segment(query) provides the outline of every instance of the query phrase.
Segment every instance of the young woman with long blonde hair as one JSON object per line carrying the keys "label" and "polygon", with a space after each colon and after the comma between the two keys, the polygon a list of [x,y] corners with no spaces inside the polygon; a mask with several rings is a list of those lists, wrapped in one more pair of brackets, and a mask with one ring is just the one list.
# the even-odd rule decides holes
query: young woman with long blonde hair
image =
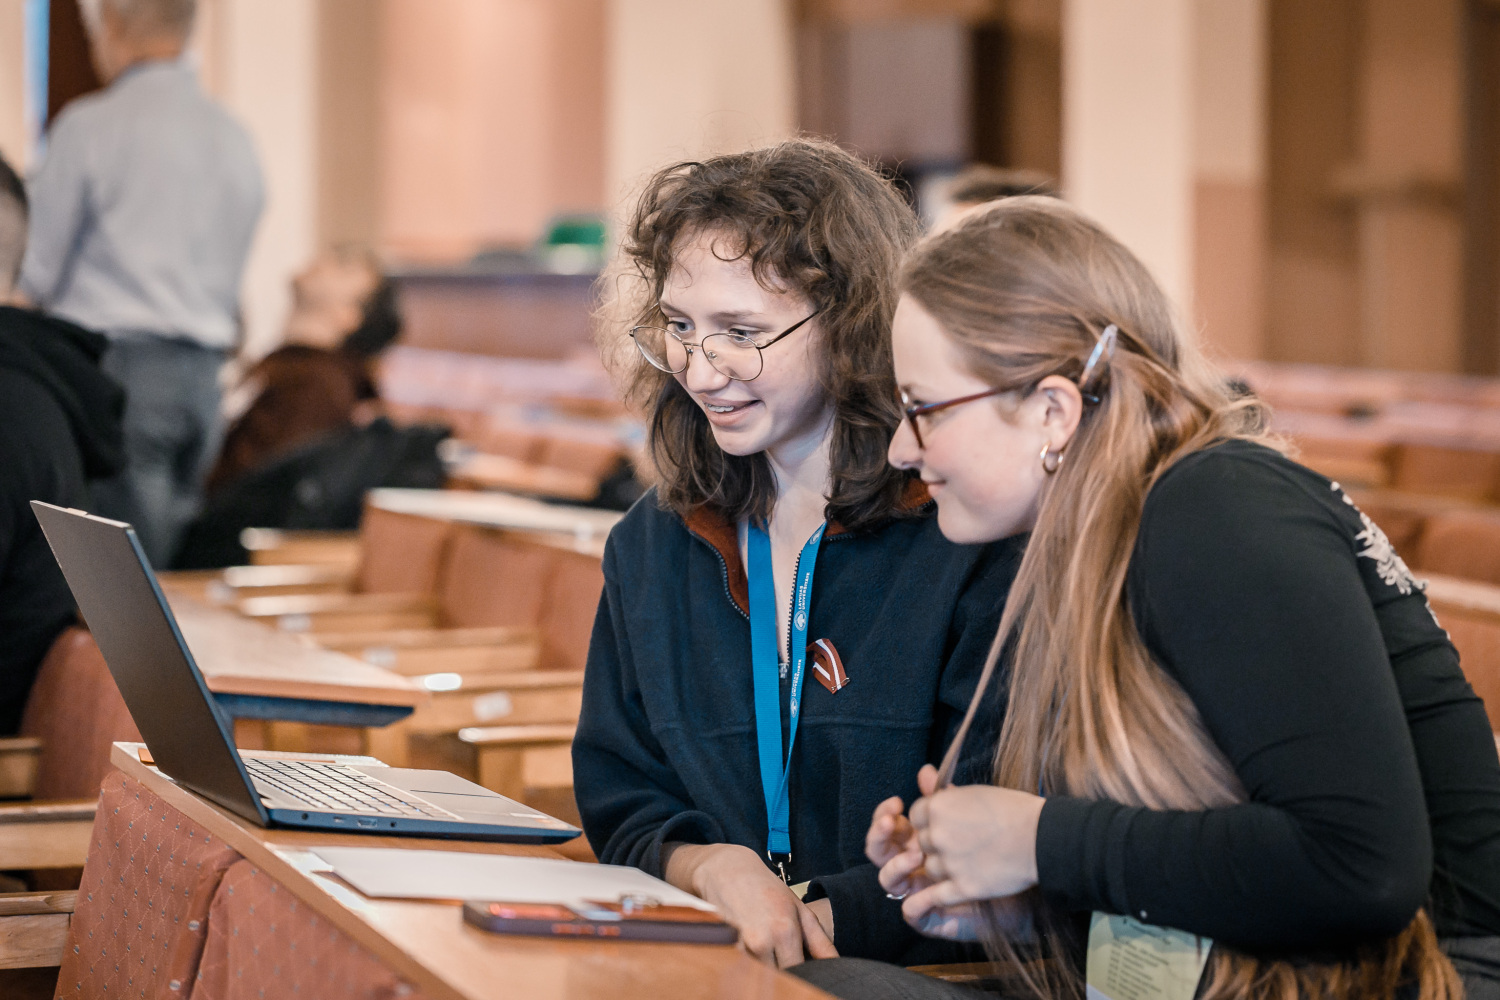
{"label": "young woman with long blonde hair", "polygon": [[[1090,914],[1121,915],[1213,942],[1196,991],[1203,998],[1486,998],[1500,996],[1500,769],[1486,714],[1415,580],[1379,530],[1334,483],[1294,462],[1265,431],[1262,407],[1230,393],[1182,332],[1169,303],[1142,265],[1096,224],[1057,200],[1020,197],[979,210],[919,245],[904,263],[893,333],[894,365],[908,415],[889,446],[893,465],[921,471],[948,539],[970,543],[1030,532],[1028,547],[989,659],[1009,667],[976,700],[1006,699],[992,784],[949,788],[929,766],[908,817],[894,798],[876,808],[866,848],[910,924],[931,935],[984,940],[1018,995],[1082,997]],[[798,974],[845,997],[954,997],[973,993],[908,973],[841,960],[807,965]]]}

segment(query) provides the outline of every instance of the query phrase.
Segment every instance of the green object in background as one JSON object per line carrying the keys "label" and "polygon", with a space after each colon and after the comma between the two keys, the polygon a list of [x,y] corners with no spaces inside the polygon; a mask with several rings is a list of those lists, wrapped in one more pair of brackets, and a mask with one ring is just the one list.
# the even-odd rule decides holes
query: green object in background
{"label": "green object in background", "polygon": [[542,242],[544,246],[575,245],[603,248],[606,240],[606,230],[604,218],[594,215],[557,216],[549,224]]}

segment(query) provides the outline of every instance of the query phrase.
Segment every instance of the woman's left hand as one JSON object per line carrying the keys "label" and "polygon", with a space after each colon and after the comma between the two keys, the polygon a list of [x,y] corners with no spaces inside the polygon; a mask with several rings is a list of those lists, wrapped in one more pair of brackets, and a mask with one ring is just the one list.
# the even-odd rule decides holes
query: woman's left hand
{"label": "woman's left hand", "polygon": [[917,930],[949,922],[943,917],[964,904],[1016,895],[1037,884],[1036,849],[1037,828],[1044,799],[1024,792],[985,785],[963,786],[936,791],[937,770],[928,764],[918,775],[923,796],[909,811],[915,833],[902,852],[888,862],[880,880],[886,885],[909,878],[920,869],[923,877],[903,903],[903,915]]}

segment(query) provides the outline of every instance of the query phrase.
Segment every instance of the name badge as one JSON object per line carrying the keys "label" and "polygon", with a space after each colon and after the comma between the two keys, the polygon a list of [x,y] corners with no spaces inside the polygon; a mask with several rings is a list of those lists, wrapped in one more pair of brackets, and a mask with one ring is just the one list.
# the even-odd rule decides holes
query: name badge
{"label": "name badge", "polygon": [[1086,1000],[1193,1000],[1212,946],[1212,940],[1175,929],[1151,925],[1129,917],[1095,912],[1091,919],[1086,962]]}

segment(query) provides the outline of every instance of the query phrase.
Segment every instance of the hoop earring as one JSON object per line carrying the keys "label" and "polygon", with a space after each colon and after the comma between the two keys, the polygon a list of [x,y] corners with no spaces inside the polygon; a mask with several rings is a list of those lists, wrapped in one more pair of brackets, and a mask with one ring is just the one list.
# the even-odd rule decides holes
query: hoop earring
{"label": "hoop earring", "polygon": [[1046,444],[1043,448],[1040,454],[1040,458],[1043,470],[1048,475],[1055,474],[1058,470],[1062,462],[1063,456],[1061,451],[1053,454],[1050,450],[1050,444]]}

